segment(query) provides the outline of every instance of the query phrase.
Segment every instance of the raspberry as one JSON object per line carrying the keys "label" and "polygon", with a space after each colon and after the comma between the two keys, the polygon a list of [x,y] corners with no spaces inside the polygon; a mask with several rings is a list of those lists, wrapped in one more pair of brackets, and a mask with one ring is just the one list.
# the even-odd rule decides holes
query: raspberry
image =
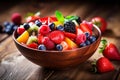
{"label": "raspberry", "polygon": [[86,41],[86,37],[85,34],[81,34],[77,36],[76,41],[77,44],[80,44]]}
{"label": "raspberry", "polygon": [[11,17],[12,22],[18,25],[20,25],[22,20],[21,14],[17,13],[13,13]]}
{"label": "raspberry", "polygon": [[48,50],[54,49],[55,47],[54,41],[53,43],[49,38],[50,37],[44,37],[42,41],[44,45],[45,45]]}
{"label": "raspberry", "polygon": [[38,31],[39,34],[46,35],[50,32],[50,29],[48,25],[41,25],[41,26]]}
{"label": "raspberry", "polygon": [[67,32],[76,33],[76,30],[74,22],[69,21],[71,22],[66,22],[64,25],[64,30]]}

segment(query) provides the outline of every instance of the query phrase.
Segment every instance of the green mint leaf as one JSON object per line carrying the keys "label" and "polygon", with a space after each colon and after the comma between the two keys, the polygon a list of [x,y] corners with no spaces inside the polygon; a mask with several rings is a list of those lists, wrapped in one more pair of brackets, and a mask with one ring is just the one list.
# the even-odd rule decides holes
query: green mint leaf
{"label": "green mint leaf", "polygon": [[56,11],[55,13],[56,17],[58,20],[59,21],[62,23],[64,23],[64,17],[60,11]]}
{"label": "green mint leaf", "polygon": [[76,16],[66,16],[66,19],[70,21],[78,19],[78,17]]}

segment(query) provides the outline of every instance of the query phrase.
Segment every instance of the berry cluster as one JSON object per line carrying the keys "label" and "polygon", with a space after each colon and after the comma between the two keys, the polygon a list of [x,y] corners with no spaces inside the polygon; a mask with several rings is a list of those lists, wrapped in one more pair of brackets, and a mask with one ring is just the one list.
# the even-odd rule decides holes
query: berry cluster
{"label": "berry cluster", "polygon": [[0,33],[6,33],[10,35],[12,34],[14,30],[16,30],[21,23],[22,19],[21,15],[18,13],[14,13],[13,15],[12,13],[11,20],[13,22],[9,22],[5,21],[2,26],[1,24],[0,27]]}
{"label": "berry cluster", "polygon": [[87,21],[82,22],[80,18],[81,17],[75,16],[71,16],[63,17],[61,13],[60,15],[60,12],[57,12],[56,17],[48,17],[40,18],[33,20],[29,20],[29,22],[24,23],[24,24],[17,28],[17,32],[18,36],[16,40],[20,43],[21,43],[27,46],[28,47],[40,50],[59,50],[57,51],[69,50],[78,48],[83,47],[89,45],[95,41],[96,41],[97,37],[92,33],[92,27]]}

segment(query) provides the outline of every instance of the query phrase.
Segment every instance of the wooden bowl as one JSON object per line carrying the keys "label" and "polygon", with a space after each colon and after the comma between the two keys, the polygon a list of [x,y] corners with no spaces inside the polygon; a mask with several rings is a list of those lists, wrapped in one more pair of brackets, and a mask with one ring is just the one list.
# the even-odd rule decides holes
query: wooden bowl
{"label": "wooden bowl", "polygon": [[98,47],[101,39],[101,32],[98,27],[94,25],[93,29],[93,33],[97,36],[97,40],[91,44],[87,46],[80,48],[74,49],[74,50],[58,51],[43,51],[35,49],[29,48],[25,46],[24,46],[18,42],[16,40],[16,34],[17,36],[16,30],[13,34],[13,39],[16,45],[16,46],[18,49],[22,54],[24,56],[29,60],[34,63],[41,66],[48,68],[55,69],[63,69],[68,68],[79,65],[81,63],[87,61],[85,60],[89,60],[87,59],[92,56]]}

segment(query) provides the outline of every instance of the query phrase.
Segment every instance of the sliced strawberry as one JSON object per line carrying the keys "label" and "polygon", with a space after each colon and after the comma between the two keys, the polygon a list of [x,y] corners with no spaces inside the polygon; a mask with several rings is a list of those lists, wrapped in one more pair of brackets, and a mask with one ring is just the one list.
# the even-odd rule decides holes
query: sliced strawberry
{"label": "sliced strawberry", "polygon": [[91,34],[89,35],[92,35],[92,31],[87,24],[83,23],[80,24],[80,28],[83,32],[87,32]]}
{"label": "sliced strawberry", "polygon": [[84,34],[83,33],[83,31],[78,27],[76,27],[76,35]]}
{"label": "sliced strawberry", "polygon": [[93,25],[93,23],[91,22],[89,22],[85,20],[83,21],[82,22],[82,23],[87,24],[92,31]]}
{"label": "sliced strawberry", "polygon": [[76,34],[67,32],[64,32],[64,35],[69,38],[72,39],[74,39],[78,36]]}
{"label": "sliced strawberry", "polygon": [[58,21],[56,17],[50,17],[50,23],[57,21]]}
{"label": "sliced strawberry", "polygon": [[25,30],[25,28],[21,27],[19,27],[17,28],[17,32],[20,36]]}
{"label": "sliced strawberry", "polygon": [[41,44],[44,37],[42,34],[38,34],[38,38],[37,36],[38,40],[38,44]]}
{"label": "sliced strawberry", "polygon": [[112,71],[115,69],[113,65],[107,58],[103,57],[102,56],[99,60],[98,58],[97,64],[96,62],[98,72],[102,73]]}
{"label": "sliced strawberry", "polygon": [[38,48],[38,44],[34,42],[32,43],[27,45],[28,47],[36,49]]}
{"label": "sliced strawberry", "polygon": [[33,22],[41,17],[37,16],[30,16],[26,18],[26,22]]}
{"label": "sliced strawberry", "polygon": [[44,24],[48,25],[48,17],[42,17],[44,18],[39,18],[39,21],[43,23]]}
{"label": "sliced strawberry", "polygon": [[63,41],[65,37],[63,32],[58,30],[54,30],[56,31],[52,31],[49,35],[49,37],[54,43],[59,44]]}

